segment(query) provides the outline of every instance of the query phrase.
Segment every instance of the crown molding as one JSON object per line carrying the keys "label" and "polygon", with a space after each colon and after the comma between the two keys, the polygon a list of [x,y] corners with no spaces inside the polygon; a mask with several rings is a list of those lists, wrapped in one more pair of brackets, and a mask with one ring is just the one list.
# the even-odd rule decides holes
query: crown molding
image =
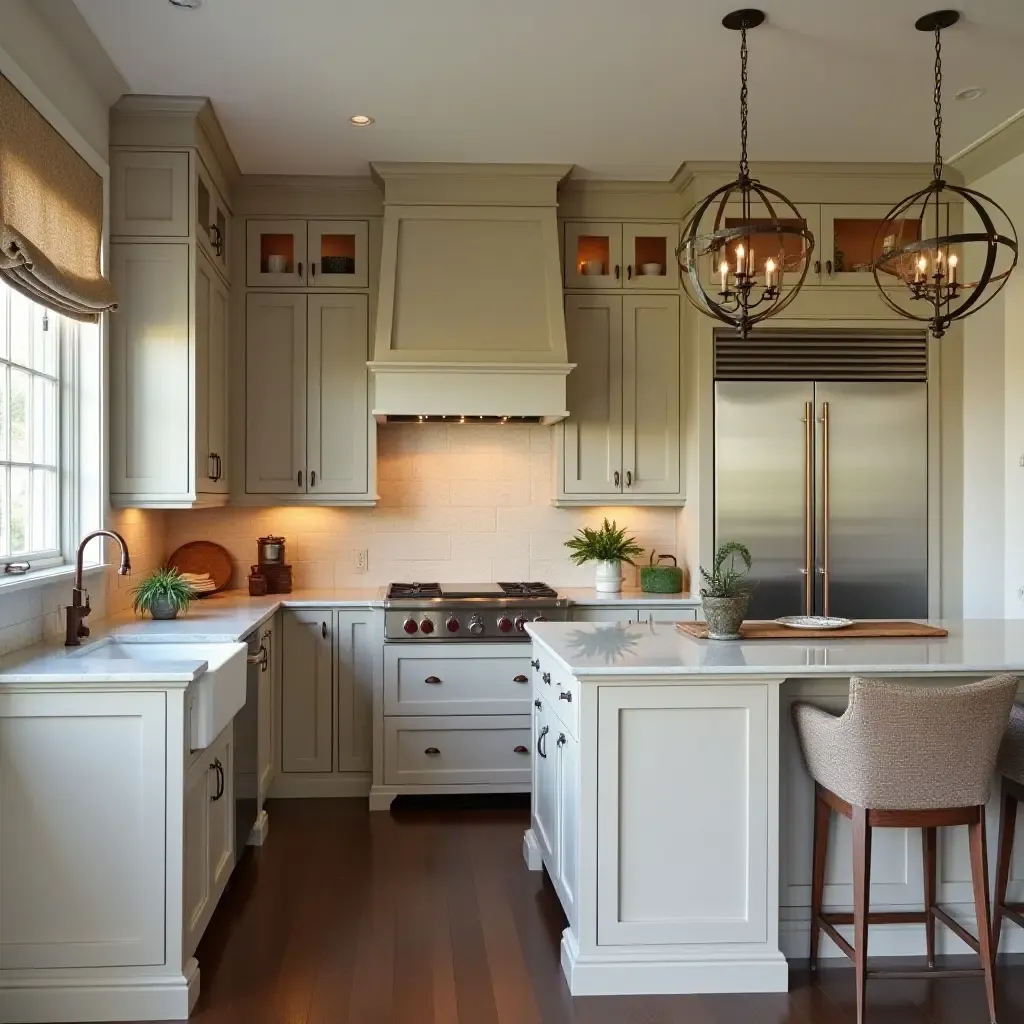
{"label": "crown molding", "polygon": [[239,184],[252,189],[261,189],[273,191],[316,192],[333,191],[337,192],[370,191],[379,193],[378,187],[371,176],[288,175],[260,174],[247,174],[240,177]]}
{"label": "crown molding", "polygon": [[210,104],[208,97],[194,96],[171,96],[148,94],[127,94],[119,98],[112,108],[115,113],[132,114],[161,113],[190,114],[198,116],[204,105]]}
{"label": "crown molding", "polygon": [[951,158],[948,163],[954,166],[968,184],[995,170],[1004,164],[1024,153],[1024,110],[1021,110]]}

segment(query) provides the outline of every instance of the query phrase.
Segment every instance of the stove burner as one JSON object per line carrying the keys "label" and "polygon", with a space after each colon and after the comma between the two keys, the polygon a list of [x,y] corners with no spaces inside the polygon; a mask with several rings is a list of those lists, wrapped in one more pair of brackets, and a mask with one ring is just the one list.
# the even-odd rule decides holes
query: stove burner
{"label": "stove burner", "polygon": [[387,595],[389,599],[412,598],[439,598],[443,595],[440,585],[436,583],[393,583],[389,586]]}
{"label": "stove burner", "polygon": [[507,597],[540,598],[556,598],[557,594],[554,589],[541,582],[498,582],[498,585]]}

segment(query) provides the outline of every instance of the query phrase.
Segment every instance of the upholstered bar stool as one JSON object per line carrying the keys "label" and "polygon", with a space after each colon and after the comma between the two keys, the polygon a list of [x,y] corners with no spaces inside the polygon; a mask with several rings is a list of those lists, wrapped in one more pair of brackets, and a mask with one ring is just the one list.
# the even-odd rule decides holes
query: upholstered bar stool
{"label": "upholstered bar stool", "polygon": [[[816,785],[810,952],[812,970],[816,968],[821,930],[855,963],[857,1023],[864,1024],[866,979],[886,976],[908,978],[944,973],[984,975],[990,1020],[996,1022],[992,951],[990,941],[984,813],[1001,743],[1017,688],[1017,678],[1005,675],[970,684],[946,687],[925,687],[861,678],[851,679],[848,710],[838,718],[811,704],[797,703],[792,712],[807,768]],[[917,912],[869,912],[872,829],[877,827],[922,828],[923,836],[924,911]],[[978,933],[976,938],[936,904],[937,827],[965,824],[969,829],[973,886]],[[929,971],[867,971],[869,923],[919,923],[925,924]],[[853,821],[853,913],[824,913],[822,908],[829,823],[832,810]],[[980,955],[981,970],[947,972],[934,969],[935,921],[943,923]],[[853,924],[854,940],[852,945],[838,932],[837,925]]]}
{"label": "upholstered bar stool", "polygon": [[1003,917],[1024,928],[1024,903],[1007,903],[1006,898],[1009,878],[1018,805],[1024,798],[1024,705],[1014,705],[1009,725],[1005,734],[999,755],[998,768],[1002,775],[1002,801],[995,889],[993,899],[993,918],[992,935],[993,957],[997,955]]}

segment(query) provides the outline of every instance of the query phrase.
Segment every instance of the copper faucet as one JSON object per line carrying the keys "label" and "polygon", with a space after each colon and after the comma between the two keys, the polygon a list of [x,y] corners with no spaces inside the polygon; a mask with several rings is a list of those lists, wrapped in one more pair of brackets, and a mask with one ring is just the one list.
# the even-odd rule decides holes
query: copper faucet
{"label": "copper faucet", "polygon": [[86,535],[81,541],[77,551],[72,602],[66,609],[66,635],[65,646],[81,646],[81,638],[90,636],[89,627],[85,625],[85,619],[92,612],[88,594],[83,585],[83,553],[88,542],[94,538],[102,536],[110,537],[118,542],[121,550],[121,560],[117,571],[119,575],[126,575],[132,570],[127,544],[123,537],[117,532],[108,530],[97,530]]}

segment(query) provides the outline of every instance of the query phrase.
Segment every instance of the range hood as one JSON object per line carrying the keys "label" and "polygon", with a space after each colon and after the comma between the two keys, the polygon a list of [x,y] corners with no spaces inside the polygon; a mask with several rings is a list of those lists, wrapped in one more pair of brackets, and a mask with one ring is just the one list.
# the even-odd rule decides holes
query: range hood
{"label": "range hood", "polygon": [[368,364],[374,378],[373,415],[382,422],[424,418],[555,421],[566,417],[566,377],[572,368],[567,357],[556,207],[557,187],[572,168],[561,165],[509,165],[377,163],[370,166],[385,195],[380,281],[373,357]]}

